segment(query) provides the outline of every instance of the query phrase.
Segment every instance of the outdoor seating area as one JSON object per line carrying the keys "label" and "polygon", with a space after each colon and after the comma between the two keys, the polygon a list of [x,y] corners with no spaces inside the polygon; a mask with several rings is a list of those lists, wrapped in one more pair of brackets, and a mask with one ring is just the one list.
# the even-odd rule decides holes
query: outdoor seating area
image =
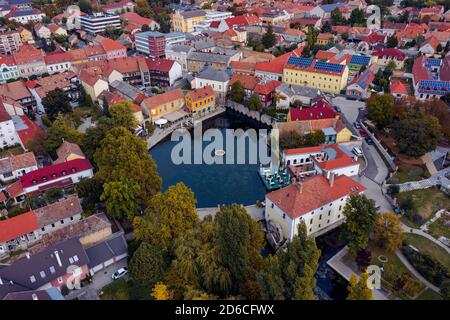
{"label": "outdoor seating area", "polygon": [[272,175],[272,170],[269,168],[261,168],[259,174],[267,190],[270,191],[278,189],[286,186],[289,185],[290,181],[290,175],[287,169],[285,168],[280,168],[273,174]]}

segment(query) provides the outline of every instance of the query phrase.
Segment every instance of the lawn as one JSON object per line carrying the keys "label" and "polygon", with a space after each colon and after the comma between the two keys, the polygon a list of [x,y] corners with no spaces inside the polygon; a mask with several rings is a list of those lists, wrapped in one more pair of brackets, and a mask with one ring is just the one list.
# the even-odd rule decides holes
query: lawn
{"label": "lawn", "polygon": [[398,171],[393,175],[392,179],[392,183],[399,183],[399,184],[411,181],[416,181],[421,180],[430,176],[428,171],[424,165],[415,165],[403,163],[398,164]]}
{"label": "lawn", "polygon": [[444,249],[430,240],[426,238],[419,235],[407,233],[405,239],[407,242],[419,250],[419,252],[427,254],[438,261],[448,269],[450,270],[450,254]]}
{"label": "lawn", "polygon": [[103,293],[99,296],[103,300],[145,300],[150,298],[151,288],[147,286],[134,283],[131,280],[122,278],[114,281],[102,289]]}
{"label": "lawn", "polygon": [[438,294],[432,290],[428,288],[429,289],[424,290],[416,299],[417,300],[442,300],[442,297]]}
{"label": "lawn", "polygon": [[[374,242],[370,242],[368,248],[372,254],[371,264],[382,266],[382,263],[377,259],[381,255],[387,257],[388,261],[384,266],[384,270],[382,274],[382,283],[383,287],[391,291],[393,295],[403,300],[408,300],[413,298],[419,294],[425,288],[409,271],[395,254],[391,252],[387,252],[383,249],[379,248]],[[403,275],[409,279],[408,284],[405,289],[398,292],[394,292],[393,287],[394,280]],[[346,264],[351,265],[352,269],[356,269],[354,255],[349,254],[342,259]]]}
{"label": "lawn", "polygon": [[431,235],[436,238],[438,238],[441,236],[443,236],[447,238],[450,238],[450,228],[449,226],[445,226],[445,222],[450,222],[450,217],[448,216],[442,216],[439,218],[431,224],[429,225],[428,230]]}
{"label": "lawn", "polygon": [[[412,201],[413,205],[412,211],[417,212],[421,217],[425,221],[432,217],[438,210],[443,209],[450,209],[450,197],[438,189],[433,187],[432,188],[416,190],[405,192],[398,194],[398,199],[400,203],[409,197]],[[418,225],[410,221],[409,221],[408,225],[418,226]]]}

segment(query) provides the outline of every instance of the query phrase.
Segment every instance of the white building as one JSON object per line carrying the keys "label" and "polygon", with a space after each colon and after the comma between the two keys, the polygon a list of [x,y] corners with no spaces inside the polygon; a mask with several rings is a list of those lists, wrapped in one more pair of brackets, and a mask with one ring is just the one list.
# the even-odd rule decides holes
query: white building
{"label": "white building", "polygon": [[30,10],[11,11],[7,16],[10,20],[17,22],[24,25],[28,23],[29,22],[41,22],[42,20],[46,15],[40,11],[41,10],[31,8]]}
{"label": "white building", "polygon": [[212,87],[217,99],[217,103],[224,103],[228,90],[228,85],[230,77],[227,72],[221,70],[217,70],[213,68],[208,66],[199,72],[195,78],[194,83],[195,88],[201,88],[209,85]]}
{"label": "white building", "polygon": [[167,59],[174,60],[178,62],[181,66],[183,71],[187,72],[187,57],[189,53],[194,51],[194,48],[188,45],[173,45],[171,46],[167,46],[165,49],[165,54]]}
{"label": "white building", "polygon": [[7,112],[3,103],[0,103],[0,147],[3,148],[8,146],[12,146],[21,143],[20,139],[17,133],[15,128],[14,123],[9,113]]}
{"label": "white building", "polygon": [[328,179],[321,175],[306,178],[304,181],[291,184],[287,187],[268,193],[266,196],[265,218],[270,230],[278,230],[278,232],[269,232],[269,240],[279,246],[283,240],[291,241],[298,232],[298,225],[303,222],[306,226],[308,235],[317,236],[333,229],[344,222],[343,210],[347,201],[351,195],[362,193],[366,189],[364,186],[344,175],[339,176],[331,175]]}
{"label": "white building", "polygon": [[233,17],[232,12],[226,11],[205,10],[205,14],[206,18],[202,21],[197,24],[193,25],[193,31],[196,32],[200,32],[209,29],[210,23],[214,21],[220,21],[229,18]]}
{"label": "white building", "polygon": [[114,29],[120,29],[121,26],[120,17],[119,15],[96,12],[91,15],[87,15],[79,16],[80,23],[81,29],[82,29],[92,34],[96,34],[105,31],[108,26]]}
{"label": "white building", "polygon": [[52,34],[50,29],[46,26],[42,24],[37,24],[34,28],[34,29],[36,33],[39,38],[48,39],[50,39],[51,35]]}

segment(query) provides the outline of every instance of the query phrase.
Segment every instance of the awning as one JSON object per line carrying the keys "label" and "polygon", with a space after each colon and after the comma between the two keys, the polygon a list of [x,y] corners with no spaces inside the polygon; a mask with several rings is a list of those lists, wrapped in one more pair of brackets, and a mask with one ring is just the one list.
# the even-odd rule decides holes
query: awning
{"label": "awning", "polygon": [[156,126],[157,125],[161,125],[159,126],[166,124],[168,121],[166,119],[162,118],[155,121]]}
{"label": "awning", "polygon": [[183,110],[180,109],[172,112],[164,116],[164,118],[168,120],[170,122],[175,122],[179,120],[188,116],[189,114]]}

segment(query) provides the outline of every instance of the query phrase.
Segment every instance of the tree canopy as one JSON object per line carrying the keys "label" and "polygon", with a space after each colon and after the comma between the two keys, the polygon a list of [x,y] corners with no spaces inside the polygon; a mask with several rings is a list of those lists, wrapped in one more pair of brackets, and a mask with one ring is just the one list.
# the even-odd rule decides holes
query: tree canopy
{"label": "tree canopy", "polygon": [[351,251],[354,251],[367,248],[370,233],[373,231],[377,214],[376,209],[374,205],[374,201],[361,194],[356,194],[350,196],[343,210],[343,214],[346,216],[346,221],[344,225],[344,233],[348,241],[348,245]]}
{"label": "tree canopy", "polygon": [[245,95],[245,90],[243,84],[238,80],[231,85],[230,94],[231,99],[236,102],[243,102]]}
{"label": "tree canopy", "polygon": [[68,113],[72,111],[72,107],[71,107],[69,98],[66,92],[59,88],[57,88],[47,93],[47,94],[42,100],[42,104],[50,120],[54,121],[59,114],[63,114]]}
{"label": "tree canopy", "polygon": [[401,248],[403,241],[404,237],[400,219],[394,212],[390,212],[382,214],[377,217],[375,226],[374,231],[375,237],[380,247],[385,249],[391,252],[395,252],[397,249]]}
{"label": "tree canopy", "polygon": [[350,279],[348,288],[349,294],[347,298],[347,300],[373,300],[374,298],[372,292],[372,290],[368,288],[367,284],[368,280],[368,275],[365,271],[358,280],[355,275],[353,273]]}
{"label": "tree canopy", "polygon": [[273,31],[273,28],[271,24],[269,24],[267,31],[262,37],[261,40],[262,43],[266,49],[272,48],[276,43],[277,41],[275,35]]}
{"label": "tree canopy", "polygon": [[116,126],[121,126],[126,128],[132,132],[137,126],[137,121],[133,113],[133,104],[129,101],[121,101],[109,107],[109,111],[112,121],[113,126],[118,127]]}
{"label": "tree canopy", "polygon": [[378,128],[382,129],[392,124],[393,119],[394,101],[393,97],[388,94],[377,94],[372,96],[366,101],[366,105],[368,112],[368,118],[373,121],[374,121]]}

